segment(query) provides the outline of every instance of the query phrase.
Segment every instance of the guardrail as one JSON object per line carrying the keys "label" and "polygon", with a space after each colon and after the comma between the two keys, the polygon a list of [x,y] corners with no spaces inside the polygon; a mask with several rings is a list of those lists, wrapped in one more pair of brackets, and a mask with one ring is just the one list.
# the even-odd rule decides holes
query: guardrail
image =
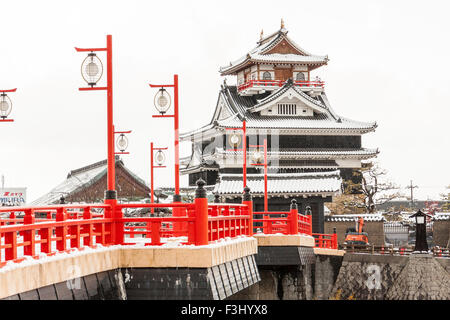
{"label": "guardrail", "polygon": [[[311,216],[299,214],[297,204],[294,198],[291,203],[291,207],[290,211],[286,212],[276,212],[272,211],[264,212],[253,212],[254,215],[262,215],[262,219],[253,219],[253,221],[257,223],[262,224],[263,234],[273,234],[277,233],[286,234],[298,234],[298,233],[310,235],[312,234],[311,223]],[[256,228],[261,227],[261,226],[253,226]]]}
{"label": "guardrail", "polygon": [[[254,223],[262,222],[265,233],[297,234],[301,233],[311,235],[311,216],[299,215],[295,199],[293,199],[290,212],[270,212],[264,213],[251,211],[253,206],[248,187],[244,194],[243,204],[220,203],[208,204],[203,180],[198,180],[194,203],[144,204],[123,204],[111,199],[105,200],[105,204],[93,204],[55,205],[36,207],[0,207],[0,213],[7,214],[0,219],[0,267],[9,261],[19,262],[29,257],[38,258],[43,254],[48,256],[60,252],[69,252],[75,249],[81,250],[85,247],[96,247],[99,243],[103,246],[130,244],[125,241],[126,236],[132,240],[137,234],[146,238],[145,245],[163,245],[169,238],[184,237],[186,239],[177,239],[181,244],[206,245],[212,241],[240,236],[252,236],[255,228]],[[161,217],[124,217],[123,209],[167,208],[178,212],[177,216]],[[257,214],[265,215],[264,219],[252,219]],[[319,243],[326,243],[325,239]],[[275,215],[279,217],[269,217]]]}
{"label": "guardrail", "polygon": [[[392,245],[382,246],[368,245],[370,246],[360,245],[349,245],[343,244],[339,247],[344,250],[348,253],[367,253],[371,254],[392,255],[401,255],[399,256],[409,255],[413,253],[415,249],[411,246],[395,247]],[[430,249],[430,253],[431,253],[436,257],[445,257],[450,258],[450,248],[442,248],[435,246]]]}
{"label": "guardrail", "polygon": [[312,235],[315,239],[315,247],[320,248],[338,249],[337,235],[336,233],[332,234],[313,233]]}
{"label": "guardrail", "polygon": [[[53,255],[58,252],[69,252],[75,249],[83,250],[84,247],[96,247],[99,243],[103,246],[126,244],[125,235],[133,239],[136,234],[140,234],[147,238],[146,245],[160,245],[164,244],[163,238],[186,237],[182,244],[205,245],[210,242],[224,238],[252,234],[252,223],[251,210],[247,204],[208,204],[203,180],[197,182],[196,197],[193,203],[147,204],[121,204],[114,200],[105,200],[104,204],[55,205],[36,207],[0,207],[0,212],[7,216],[0,218],[0,267],[9,261],[21,262],[28,256],[38,259],[42,254]],[[169,208],[180,213],[175,217],[124,217],[123,210],[131,208]]]}

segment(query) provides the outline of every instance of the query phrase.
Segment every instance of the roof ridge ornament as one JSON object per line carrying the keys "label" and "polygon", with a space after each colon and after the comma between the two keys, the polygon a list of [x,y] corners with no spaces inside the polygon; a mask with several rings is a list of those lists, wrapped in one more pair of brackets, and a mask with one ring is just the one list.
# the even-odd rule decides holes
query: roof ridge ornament
{"label": "roof ridge ornament", "polygon": [[280,29],[284,29],[285,27],[283,18],[281,18],[281,25]]}
{"label": "roof ridge ornament", "polygon": [[263,30],[262,28],[260,35],[260,41],[262,41],[263,37]]}

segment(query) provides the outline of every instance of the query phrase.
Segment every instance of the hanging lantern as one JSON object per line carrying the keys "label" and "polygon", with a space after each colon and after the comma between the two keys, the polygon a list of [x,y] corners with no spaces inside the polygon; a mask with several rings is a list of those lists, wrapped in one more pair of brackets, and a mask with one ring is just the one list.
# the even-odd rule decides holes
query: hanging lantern
{"label": "hanging lantern", "polygon": [[263,155],[261,151],[258,149],[255,151],[254,151],[251,157],[252,161],[255,163],[261,163],[263,159]]}
{"label": "hanging lantern", "polygon": [[235,148],[240,144],[241,140],[241,136],[235,133],[233,133],[233,134],[229,136],[229,141],[230,145],[234,147]]}
{"label": "hanging lantern", "polygon": [[162,114],[166,113],[169,108],[170,108],[171,102],[171,98],[167,91],[163,88],[161,88],[156,94],[154,100],[154,104],[157,110]]}
{"label": "hanging lantern", "polygon": [[155,159],[156,163],[158,166],[162,166],[164,164],[165,160],[165,154],[161,151],[163,150],[158,150],[155,156]]}
{"label": "hanging lantern", "polygon": [[124,152],[128,146],[128,140],[126,136],[122,133],[122,135],[121,133],[117,139],[116,144],[118,148],[121,152]]}
{"label": "hanging lantern", "polygon": [[11,113],[12,107],[12,103],[10,99],[5,92],[1,94],[0,105],[0,117],[3,119],[7,118],[7,116]]}
{"label": "hanging lantern", "polygon": [[83,79],[92,87],[95,86],[100,79],[103,73],[103,66],[101,60],[97,57],[95,53],[92,52],[88,54],[88,55],[83,62],[81,67],[81,71]]}

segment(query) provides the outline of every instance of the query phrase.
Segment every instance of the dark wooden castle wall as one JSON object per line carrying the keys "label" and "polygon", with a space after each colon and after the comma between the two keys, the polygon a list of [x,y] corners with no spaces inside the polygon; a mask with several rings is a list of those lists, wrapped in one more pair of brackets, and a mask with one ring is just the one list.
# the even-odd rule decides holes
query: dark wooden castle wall
{"label": "dark wooden castle wall", "polygon": [[[270,135],[262,135],[247,135],[247,145],[254,145],[258,144],[262,145],[265,139],[267,139],[268,149],[272,148],[272,146],[282,149],[303,148],[328,148],[357,149],[361,148],[361,135],[353,136],[339,136],[317,135],[278,135],[273,137]],[[215,147],[219,147],[227,149],[232,149],[236,146],[230,144],[227,134],[223,136],[213,139],[202,141],[202,151],[209,153]],[[237,148],[242,148],[242,140],[241,143],[235,147]]]}
{"label": "dark wooden castle wall", "polygon": [[[282,149],[303,148],[328,148],[357,149],[361,148],[361,136],[338,136],[316,135],[278,135],[274,138],[270,135],[247,135],[247,145],[254,144],[258,144],[262,145],[265,139],[267,139],[268,149],[272,148],[272,146]],[[219,147],[223,147],[231,150],[234,146],[230,145],[229,140],[224,138],[223,141],[219,139],[214,142]],[[211,143],[211,141],[203,143],[203,151],[207,145]],[[242,143],[235,147],[242,148]]]}
{"label": "dark wooden castle wall", "polygon": [[218,175],[218,171],[212,170],[207,170],[209,171],[205,171],[193,173],[189,174],[189,184],[190,186],[194,186],[196,185],[196,181],[201,178],[202,179],[206,182],[206,185],[215,185],[217,182]]}

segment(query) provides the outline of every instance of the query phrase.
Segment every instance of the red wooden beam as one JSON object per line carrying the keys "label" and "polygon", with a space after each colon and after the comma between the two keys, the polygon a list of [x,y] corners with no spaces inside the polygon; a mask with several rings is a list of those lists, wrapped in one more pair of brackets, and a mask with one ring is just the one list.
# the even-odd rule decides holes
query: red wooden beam
{"label": "red wooden beam", "polygon": [[75,50],[78,52],[85,52],[102,51],[106,51],[109,49],[107,48],[79,48],[75,47]]}
{"label": "red wooden beam", "polygon": [[108,87],[83,87],[78,89],[80,90],[78,91],[88,91],[103,90],[108,90]]}

